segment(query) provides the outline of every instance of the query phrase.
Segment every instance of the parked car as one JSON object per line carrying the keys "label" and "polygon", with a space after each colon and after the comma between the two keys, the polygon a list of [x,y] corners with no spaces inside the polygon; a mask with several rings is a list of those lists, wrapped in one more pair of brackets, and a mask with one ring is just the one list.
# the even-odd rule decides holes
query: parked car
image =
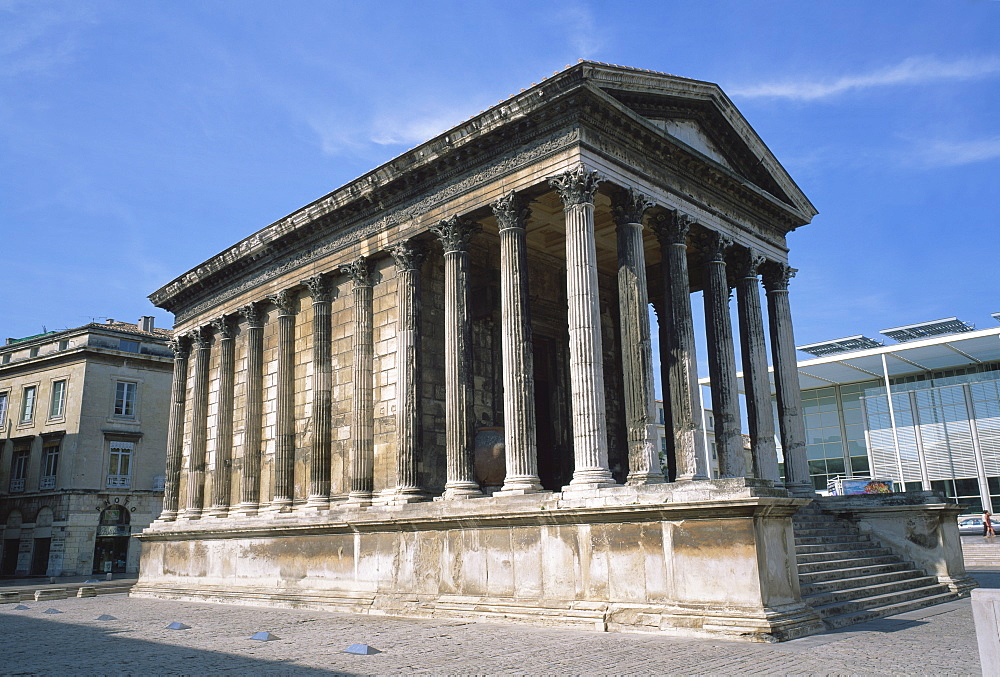
{"label": "parked car", "polygon": [[[983,519],[982,515],[974,515],[972,516],[960,516],[958,519],[958,525],[960,534],[965,535],[983,535]],[[1000,535],[1000,524],[995,517],[991,517],[991,523],[995,531]]]}

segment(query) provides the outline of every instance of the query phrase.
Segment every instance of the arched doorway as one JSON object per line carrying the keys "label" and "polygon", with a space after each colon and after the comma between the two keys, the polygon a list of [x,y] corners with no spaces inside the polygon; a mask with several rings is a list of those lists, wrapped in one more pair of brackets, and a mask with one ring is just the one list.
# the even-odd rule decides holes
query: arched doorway
{"label": "arched doorway", "polygon": [[33,542],[31,563],[29,571],[29,575],[38,576],[46,575],[48,571],[51,541],[53,517],[53,510],[47,506],[40,509],[35,519],[35,527],[33,533]]}
{"label": "arched doorway", "polygon": [[124,506],[112,505],[102,511],[95,541],[93,573],[124,573],[126,568],[128,549],[130,537],[129,512]]}
{"label": "arched doorway", "polygon": [[13,576],[16,570],[21,532],[22,517],[20,511],[14,509],[9,514],[6,521],[6,527],[4,531],[3,548],[0,558],[0,576]]}

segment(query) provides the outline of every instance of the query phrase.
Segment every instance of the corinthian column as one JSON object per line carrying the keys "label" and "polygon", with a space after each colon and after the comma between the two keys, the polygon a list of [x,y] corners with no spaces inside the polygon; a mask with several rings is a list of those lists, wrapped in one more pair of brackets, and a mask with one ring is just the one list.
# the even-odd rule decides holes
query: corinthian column
{"label": "corinthian column", "polygon": [[312,414],[313,430],[311,454],[309,460],[309,496],[306,504],[307,508],[324,509],[330,506],[332,431],[332,369],[331,346],[331,305],[333,294],[327,274],[319,273],[301,282],[309,289],[312,301],[313,319],[313,353]]}
{"label": "corinthian column", "polygon": [[287,289],[266,297],[277,307],[278,315],[276,438],[274,493],[271,503],[271,508],[280,512],[290,511],[293,502],[294,486],[294,463],[295,441],[294,418],[294,369],[295,317],[297,310],[297,299],[295,293]]}
{"label": "corinthian column", "polygon": [[259,303],[249,303],[240,308],[239,313],[247,324],[245,333],[247,356],[244,417],[244,445],[241,484],[241,502],[237,509],[238,514],[255,515],[259,507],[263,394],[263,317]]}
{"label": "corinthian column", "polygon": [[537,469],[536,425],[534,403],[532,336],[529,313],[526,242],[526,222],[530,214],[512,191],[493,203],[493,211],[498,223],[500,245],[501,316],[503,374],[504,428],[506,475],[500,494],[523,494],[542,490]]}
{"label": "corinthian column", "polygon": [[166,470],[163,510],[159,518],[163,521],[174,521],[178,515],[180,473],[183,451],[183,435],[187,377],[190,340],[185,336],[175,336],[168,344],[174,354],[174,359],[167,447]]}
{"label": "corinthian column", "polygon": [[208,514],[218,517],[228,516],[230,501],[233,431],[233,405],[235,370],[235,328],[228,317],[222,316],[211,321],[211,325],[215,330],[219,347],[219,387],[215,443],[215,457],[212,490],[212,506]]}
{"label": "corinthian column", "polygon": [[397,406],[396,423],[397,453],[397,484],[393,502],[402,503],[426,500],[426,494],[420,488],[418,478],[418,460],[420,444],[420,268],[426,253],[416,244],[409,240],[389,248],[389,252],[396,264],[397,299],[398,307],[397,332]]}
{"label": "corinthian column", "polygon": [[739,325],[748,421],[755,475],[781,485],[774,435],[774,418],[772,412],[764,327],[757,270],[766,259],[751,249],[745,249],[738,255],[737,284],[736,282]]}
{"label": "corinthian column", "polygon": [[468,314],[468,242],[479,229],[478,223],[455,216],[430,228],[441,241],[444,251],[445,277],[444,291],[445,313],[446,454],[447,458],[447,478],[444,497],[449,498],[479,496],[481,492],[474,476],[474,454],[472,424],[472,376],[471,331]]}
{"label": "corinthian column", "polygon": [[342,272],[350,276],[353,283],[354,320],[353,343],[353,414],[351,434],[350,466],[351,482],[348,503],[356,505],[370,505],[372,500],[374,463],[373,344],[373,289],[369,262],[364,256],[342,268]]}
{"label": "corinthian column", "polygon": [[192,397],[192,432],[187,484],[188,492],[188,499],[184,517],[188,519],[199,519],[204,507],[205,462],[207,443],[208,389],[209,379],[210,341],[205,328],[198,328],[189,334],[195,351],[194,372],[194,385]]}
{"label": "corinthian column", "polygon": [[672,426],[674,433],[674,449],[677,481],[707,479],[706,466],[706,452],[701,436],[696,435],[702,407],[700,393],[697,387],[698,377],[687,258],[687,236],[693,221],[688,215],[675,211],[658,215],[652,225],[661,247],[661,266],[663,277],[663,311],[659,316],[666,329],[666,342],[661,338],[661,360],[666,360],[669,378],[665,382],[665,397],[669,397]]}
{"label": "corinthian column", "polygon": [[736,374],[735,350],[729,307],[730,289],[727,279],[725,255],[733,240],[715,231],[709,233],[707,242],[706,283],[704,294],[710,379],[720,477],[726,478],[746,476],[746,468],[743,445]]}
{"label": "corinthian column", "polygon": [[584,489],[615,485],[608,466],[608,450],[595,235],[594,230],[594,197],[600,180],[597,174],[581,166],[549,179],[549,183],[558,193],[564,205],[566,238],[568,322],[575,469],[568,489]]}
{"label": "corinthian column", "polygon": [[629,459],[628,485],[656,484],[664,482],[657,451],[658,433],[655,419],[656,415],[650,327],[648,311],[648,297],[642,229],[642,215],[652,204],[641,194],[630,188],[625,192],[616,194],[611,206],[617,226],[618,274],[618,287],[623,374]]}
{"label": "corinthian column", "polygon": [[766,291],[779,423],[785,466],[785,486],[791,492],[798,495],[813,496],[814,491],[808,469],[805,429],[801,411],[801,398],[791,314],[788,293],[788,283],[797,271],[783,263],[772,263],[765,268],[763,278]]}

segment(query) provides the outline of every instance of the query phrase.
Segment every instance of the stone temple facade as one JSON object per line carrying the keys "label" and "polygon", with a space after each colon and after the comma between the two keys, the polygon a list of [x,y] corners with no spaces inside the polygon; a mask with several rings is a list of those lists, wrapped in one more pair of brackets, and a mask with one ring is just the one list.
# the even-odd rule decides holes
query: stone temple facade
{"label": "stone temple facade", "polygon": [[[791,516],[811,499],[788,291],[787,233],[808,223],[816,211],[717,85],[653,72],[581,61],[259,231],[154,292],[152,302],[176,314],[175,362],[163,514],[143,535],[142,577],[132,594],[313,607],[366,613],[464,617],[646,631],[714,633],[760,640],[786,639],[823,629],[818,613],[803,602],[797,573]],[[703,290],[720,479],[709,480],[695,417],[700,414],[691,302]],[[652,331],[657,331],[671,434],[667,477],[661,470],[653,382]],[[733,332],[739,330],[753,461],[745,462]],[[765,337],[769,332],[785,473],[779,474]],[[729,319],[733,288],[739,324]]]}

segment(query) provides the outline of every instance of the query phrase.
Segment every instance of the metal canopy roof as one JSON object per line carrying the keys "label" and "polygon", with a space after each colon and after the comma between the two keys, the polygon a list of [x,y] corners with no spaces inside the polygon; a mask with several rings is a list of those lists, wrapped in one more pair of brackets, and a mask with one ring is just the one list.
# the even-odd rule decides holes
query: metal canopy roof
{"label": "metal canopy roof", "polygon": [[819,356],[877,347],[881,346],[882,342],[867,337],[862,335],[857,335],[848,337],[795,347],[797,350]]}
{"label": "metal canopy roof", "polygon": [[904,342],[939,335],[974,331],[974,326],[959,320],[955,317],[942,319],[881,330],[880,333],[899,342]]}
{"label": "metal canopy roof", "polygon": [[[1000,361],[1000,327],[912,340],[902,343],[848,352],[837,353],[797,362],[801,388],[806,389],[865,381],[882,378],[882,358],[884,354],[890,378],[917,372],[946,370],[987,362]],[[743,375],[741,371],[738,375],[740,392],[744,392]],[[709,385],[710,379],[699,379],[700,385]],[[773,389],[773,369],[770,375]]]}

